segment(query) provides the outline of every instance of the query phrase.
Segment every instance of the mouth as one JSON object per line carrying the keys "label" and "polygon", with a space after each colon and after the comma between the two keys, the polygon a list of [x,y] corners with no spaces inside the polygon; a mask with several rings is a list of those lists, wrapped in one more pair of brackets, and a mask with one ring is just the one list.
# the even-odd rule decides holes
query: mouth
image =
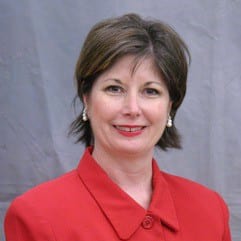
{"label": "mouth", "polygon": [[120,131],[125,132],[130,132],[130,133],[134,132],[138,132],[142,131],[145,127],[146,126],[126,126],[126,125],[124,126],[114,125],[115,128]]}

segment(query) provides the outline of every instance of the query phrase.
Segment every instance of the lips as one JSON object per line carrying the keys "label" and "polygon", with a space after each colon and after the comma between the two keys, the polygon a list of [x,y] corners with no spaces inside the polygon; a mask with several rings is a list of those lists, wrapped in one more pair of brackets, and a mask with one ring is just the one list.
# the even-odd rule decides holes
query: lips
{"label": "lips", "polygon": [[145,126],[123,126],[116,125],[114,126],[117,130],[121,131],[128,132],[138,132],[145,128]]}

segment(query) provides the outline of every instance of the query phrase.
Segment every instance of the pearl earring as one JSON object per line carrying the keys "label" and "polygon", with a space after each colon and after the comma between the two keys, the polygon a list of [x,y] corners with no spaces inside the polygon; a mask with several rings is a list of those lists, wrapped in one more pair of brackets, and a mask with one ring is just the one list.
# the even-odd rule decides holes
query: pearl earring
{"label": "pearl earring", "polygon": [[172,127],[173,123],[172,122],[171,116],[169,114],[166,126],[169,128]]}
{"label": "pearl earring", "polygon": [[82,113],[82,119],[85,123],[88,119],[86,107],[85,106],[84,109]]}

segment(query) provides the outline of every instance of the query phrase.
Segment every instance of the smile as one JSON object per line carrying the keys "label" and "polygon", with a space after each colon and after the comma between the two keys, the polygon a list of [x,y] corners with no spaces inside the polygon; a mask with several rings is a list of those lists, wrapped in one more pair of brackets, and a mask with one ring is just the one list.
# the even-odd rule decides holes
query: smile
{"label": "smile", "polygon": [[134,132],[142,130],[144,127],[139,127],[141,126],[137,127],[133,127],[121,126],[115,126],[118,130],[123,131],[130,132]]}
{"label": "smile", "polygon": [[133,137],[139,135],[144,131],[142,130],[146,127],[144,126],[116,126],[118,125],[114,126],[118,131],[120,134],[128,137]]}

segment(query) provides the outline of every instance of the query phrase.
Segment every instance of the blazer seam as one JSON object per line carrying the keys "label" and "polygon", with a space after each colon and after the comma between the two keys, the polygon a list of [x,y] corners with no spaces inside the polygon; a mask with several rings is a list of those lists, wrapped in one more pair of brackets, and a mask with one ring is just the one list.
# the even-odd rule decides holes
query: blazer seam
{"label": "blazer seam", "polygon": [[222,236],[222,240],[224,240],[224,238],[226,235],[227,231],[227,227],[226,222],[227,222],[225,212],[223,206],[225,205],[219,194],[216,192],[214,192],[218,200],[219,205],[221,210],[223,223],[223,229],[224,231]]}
{"label": "blazer seam", "polygon": [[[53,235],[53,237],[49,240],[52,241],[57,241],[56,234],[55,234],[53,226],[51,224],[48,219],[38,212],[34,205],[29,202],[25,202],[27,201],[25,200],[21,196],[16,199],[16,200],[18,199],[24,204],[30,208],[32,209],[30,210],[34,210],[34,212],[38,214],[39,218],[41,218],[41,220],[44,220],[48,226],[49,226],[51,231]],[[15,210],[15,213],[18,213],[18,211],[16,207],[14,206],[11,207]]]}

